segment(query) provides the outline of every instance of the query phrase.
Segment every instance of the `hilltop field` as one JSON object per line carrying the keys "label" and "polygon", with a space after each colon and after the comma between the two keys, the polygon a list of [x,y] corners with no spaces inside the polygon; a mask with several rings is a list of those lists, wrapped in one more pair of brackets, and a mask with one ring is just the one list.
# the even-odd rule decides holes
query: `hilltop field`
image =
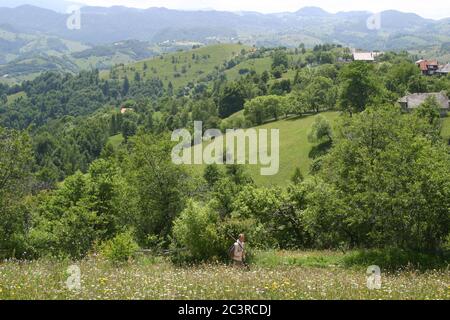
{"label": "hilltop field", "polygon": [[127,65],[120,65],[109,71],[102,72],[102,77],[106,79],[111,78],[123,79],[126,75],[132,81],[137,71],[144,79],[160,78],[166,86],[170,81],[175,88],[179,88],[191,82],[197,82],[202,78],[207,77],[210,72],[216,71],[219,66],[240,54],[242,50],[249,49],[249,47],[237,44],[222,44],[203,47],[191,50],[162,55],[150,59]]}
{"label": "hilltop field", "polygon": [[[254,56],[251,55],[256,49],[252,47],[240,44],[216,44],[185,51],[164,54],[148,59],[126,65],[122,64],[115,67],[110,70],[101,72],[102,79],[124,79],[125,75],[130,81],[134,80],[136,73],[139,73],[142,79],[146,79],[159,78],[166,86],[170,82],[176,90],[189,84],[209,81],[223,71],[227,79],[231,81],[236,80],[252,71],[259,73],[270,70],[272,63],[272,58],[270,53]],[[290,50],[287,52],[290,63],[296,63],[305,57],[297,50]],[[285,70],[280,79],[288,79],[293,80],[295,75],[294,70]]]}

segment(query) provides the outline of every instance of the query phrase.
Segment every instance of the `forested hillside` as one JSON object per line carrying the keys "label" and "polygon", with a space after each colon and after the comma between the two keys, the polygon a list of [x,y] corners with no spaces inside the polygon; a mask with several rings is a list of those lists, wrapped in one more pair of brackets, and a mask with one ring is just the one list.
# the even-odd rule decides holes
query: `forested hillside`
{"label": "forested hillside", "polygon": [[[82,258],[92,251],[110,252],[122,244],[133,252],[139,247],[161,252],[169,250],[172,261],[179,263],[226,259],[229,234],[246,233],[254,248],[307,249],[388,249],[444,257],[449,244],[450,216],[450,187],[449,118],[441,118],[439,102],[431,97],[411,113],[404,112],[396,101],[407,93],[443,92],[449,95],[450,78],[421,75],[410,54],[386,52],[373,63],[350,61],[348,48],[336,45],[320,45],[308,50],[303,44],[297,48],[260,48],[237,45],[222,45],[163,55],[131,65],[118,66],[107,73],[87,71],[74,75],[47,72],[34,79],[14,86],[0,85],[0,243],[2,256],[33,259],[46,256]],[[171,160],[171,131],[180,128],[193,129],[193,121],[203,121],[203,129],[280,128],[280,173],[272,178],[258,176],[258,167],[234,165],[176,166]]]}

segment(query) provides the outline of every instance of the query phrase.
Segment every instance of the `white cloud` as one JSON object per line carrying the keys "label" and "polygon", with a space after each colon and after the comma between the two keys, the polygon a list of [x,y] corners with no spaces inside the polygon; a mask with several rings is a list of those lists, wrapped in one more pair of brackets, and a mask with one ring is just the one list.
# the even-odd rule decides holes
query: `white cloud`
{"label": "white cloud", "polygon": [[224,0],[120,0],[79,0],[77,1],[91,5],[105,6],[118,5],[141,8],[156,7],[164,7],[172,9],[181,9],[186,10],[210,8],[211,9],[231,11],[255,11],[267,13],[271,12],[294,11],[306,6],[317,6],[331,12],[360,10],[376,12],[391,9],[407,12],[413,12],[428,18],[439,18],[450,17],[450,3],[442,0],[429,0],[425,1],[421,0],[373,0],[369,1],[353,0]]}

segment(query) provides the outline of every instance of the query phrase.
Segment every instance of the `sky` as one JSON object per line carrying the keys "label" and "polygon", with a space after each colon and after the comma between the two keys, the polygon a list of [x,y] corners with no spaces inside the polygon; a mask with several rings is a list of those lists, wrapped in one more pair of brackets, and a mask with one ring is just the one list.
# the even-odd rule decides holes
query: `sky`
{"label": "sky", "polygon": [[437,19],[450,17],[450,1],[446,0],[343,0],[77,0],[77,2],[89,5],[103,6],[120,5],[131,7],[143,8],[154,7],[165,7],[171,9],[196,10],[199,9],[211,9],[227,11],[255,11],[265,13],[269,13],[291,11],[296,11],[301,8],[307,6],[316,6],[333,13],[340,11],[351,11],[358,10],[376,12],[392,9],[407,12],[414,12],[424,17]]}

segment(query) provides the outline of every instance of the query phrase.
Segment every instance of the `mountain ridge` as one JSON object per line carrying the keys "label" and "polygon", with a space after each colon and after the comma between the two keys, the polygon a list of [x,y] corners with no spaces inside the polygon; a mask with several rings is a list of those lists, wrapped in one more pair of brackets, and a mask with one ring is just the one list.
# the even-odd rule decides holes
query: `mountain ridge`
{"label": "mountain ridge", "polygon": [[[41,61],[43,57],[50,60],[55,54],[62,62],[67,58],[77,65],[103,69],[117,63],[132,62],[140,58],[189,47],[193,45],[206,45],[218,43],[240,43],[251,46],[262,47],[297,47],[302,43],[307,47],[328,43],[365,50],[394,51],[408,50],[418,52],[434,50],[439,56],[449,56],[450,41],[450,17],[438,20],[428,19],[414,13],[405,13],[394,10],[381,11],[381,30],[374,30],[367,26],[367,21],[374,14],[366,11],[355,11],[330,13],[318,7],[305,7],[294,12],[274,13],[266,14],[250,11],[240,12],[193,10],[175,10],[159,7],[140,9],[121,6],[104,7],[96,6],[85,6],[81,8],[81,30],[69,30],[66,25],[69,14],[31,5],[23,5],[15,8],[0,7],[0,66],[10,64],[5,70],[16,70],[14,59],[32,64],[29,51],[30,45],[37,48],[36,54]],[[74,50],[65,48],[67,41],[76,42],[72,46],[88,46],[87,50],[74,56]],[[114,47],[116,42],[138,41],[126,43],[120,48]]]}
{"label": "mountain ridge", "polygon": [[[100,10],[117,9],[125,9],[131,11],[148,11],[154,9],[163,9],[168,11],[191,12],[216,12],[242,14],[256,14],[270,16],[268,15],[289,14],[300,14],[316,16],[331,15],[347,15],[347,16],[364,14],[371,15],[379,12],[374,12],[362,10],[339,11],[334,13],[328,11],[318,6],[306,6],[294,11],[285,11],[265,13],[256,11],[250,11],[246,10],[240,11],[217,10],[212,8],[196,9],[170,9],[166,7],[150,6],[152,7],[142,8],[130,7],[122,5],[102,6],[94,6],[82,4],[77,4],[81,8],[96,8]],[[52,9],[50,5],[43,5],[41,0],[30,3],[30,0],[24,1],[18,1],[24,4],[14,5],[12,4],[17,2],[17,0],[9,1],[5,0],[7,5],[3,4],[0,5],[0,9],[4,8],[15,9],[23,7],[31,7],[49,10],[58,13],[67,13],[63,10]],[[413,15],[420,17],[427,20],[438,21],[450,19],[450,17],[447,17],[438,19],[425,17],[413,12],[408,12],[392,9],[387,9],[380,12],[382,13],[391,12]],[[62,1],[62,5],[58,6],[58,8],[64,7],[67,8],[71,5],[76,4],[77,1]],[[45,1],[48,2],[60,2],[56,1]],[[40,3],[38,5],[34,3]]]}

